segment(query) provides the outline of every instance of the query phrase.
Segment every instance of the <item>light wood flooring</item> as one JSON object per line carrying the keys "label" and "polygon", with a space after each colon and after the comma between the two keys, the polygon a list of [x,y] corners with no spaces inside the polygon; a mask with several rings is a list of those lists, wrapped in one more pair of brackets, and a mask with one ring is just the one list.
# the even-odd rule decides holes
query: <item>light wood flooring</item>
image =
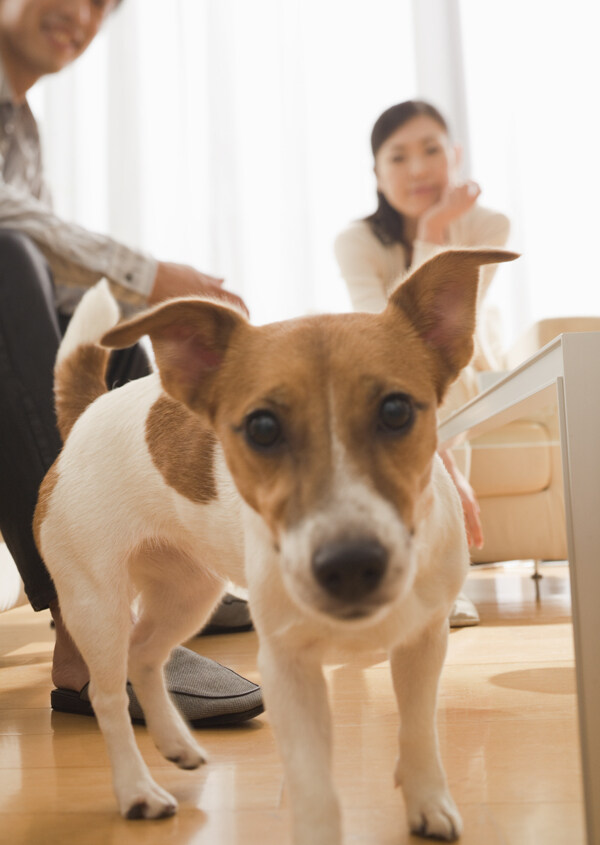
{"label": "light wood flooring", "polygon": [[[464,820],[463,845],[584,845],[584,833],[568,573],[566,565],[543,565],[538,597],[530,562],[471,569],[466,590],[476,602],[483,621],[479,627],[452,631],[440,693],[439,722],[441,745],[450,785]],[[243,727],[197,732],[210,755],[210,764],[192,773],[179,770],[159,756],[143,727],[135,727],[138,741],[156,779],[179,799],[179,815],[159,822],[123,821],[116,812],[106,752],[94,719],[52,713],[49,708],[50,664],[53,642],[47,611],[36,615],[26,606],[0,614],[0,843],[37,845],[103,843],[118,845],[289,845],[285,788],[267,713]],[[401,797],[392,782],[397,723],[393,694],[384,652],[365,655],[354,665],[332,663],[326,668],[332,694],[335,728],[335,769],[343,806],[347,845],[407,845],[424,841],[407,834]],[[195,639],[191,646],[258,682],[255,633]]]}

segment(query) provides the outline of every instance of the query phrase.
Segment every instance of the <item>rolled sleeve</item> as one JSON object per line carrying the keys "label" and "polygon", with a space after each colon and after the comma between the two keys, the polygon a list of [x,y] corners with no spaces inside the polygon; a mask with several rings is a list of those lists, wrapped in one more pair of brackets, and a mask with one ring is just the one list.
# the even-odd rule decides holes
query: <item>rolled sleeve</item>
{"label": "rolled sleeve", "polygon": [[158,262],[148,254],[130,249],[116,243],[106,276],[122,288],[136,296],[140,296],[145,302],[152,291],[156,275]]}
{"label": "rolled sleeve", "polygon": [[0,227],[15,229],[30,237],[45,255],[53,272],[57,289],[57,304],[68,312],[79,295],[75,291],[87,288],[104,276],[110,281],[114,294],[121,302],[136,306],[145,305],[153,286],[157,269],[157,261],[149,255],[139,250],[132,249],[106,236],[90,232],[82,227],[58,218],[45,203],[6,183],[0,181]]}

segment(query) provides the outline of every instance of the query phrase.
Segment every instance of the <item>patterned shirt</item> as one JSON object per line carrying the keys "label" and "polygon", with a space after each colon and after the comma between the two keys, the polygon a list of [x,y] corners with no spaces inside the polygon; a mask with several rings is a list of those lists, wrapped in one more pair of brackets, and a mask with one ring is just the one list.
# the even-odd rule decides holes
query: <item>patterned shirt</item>
{"label": "patterned shirt", "polygon": [[116,297],[126,306],[124,310],[129,311],[131,307],[144,305],[153,286],[158,262],[146,254],[129,248],[106,236],[92,233],[75,224],[64,221],[53,213],[50,194],[44,182],[40,139],[36,121],[27,103],[16,103],[0,61],[0,227],[21,232],[31,238],[46,257],[54,275],[57,308],[64,313],[71,313],[84,291],[103,276],[107,278]]}

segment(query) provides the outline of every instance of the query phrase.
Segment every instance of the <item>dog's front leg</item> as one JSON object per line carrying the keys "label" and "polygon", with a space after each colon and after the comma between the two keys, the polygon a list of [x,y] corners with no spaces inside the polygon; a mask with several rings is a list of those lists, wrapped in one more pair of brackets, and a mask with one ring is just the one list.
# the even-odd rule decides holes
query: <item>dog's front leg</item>
{"label": "dog's front leg", "polygon": [[445,619],[428,630],[412,643],[393,649],[390,655],[393,680],[400,713],[399,756],[395,771],[395,784],[402,787],[411,831],[419,835],[453,841],[459,837],[462,829],[461,819],[448,788],[440,756],[436,725],[436,707],[438,683],[447,648],[448,623]]}
{"label": "dog's front leg", "polygon": [[341,845],[341,826],[339,802],[333,786],[331,771],[331,718],[326,685],[321,664],[321,655],[310,648],[291,650],[282,643],[270,639],[261,643],[259,654],[259,664],[267,708],[283,761],[293,820],[293,845]]}

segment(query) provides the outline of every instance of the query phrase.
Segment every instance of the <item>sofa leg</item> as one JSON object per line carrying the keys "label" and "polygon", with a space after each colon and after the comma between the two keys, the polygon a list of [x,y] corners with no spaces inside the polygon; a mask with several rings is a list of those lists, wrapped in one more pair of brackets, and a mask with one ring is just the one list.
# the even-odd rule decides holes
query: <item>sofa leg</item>
{"label": "sofa leg", "polygon": [[540,562],[537,558],[534,561],[534,571],[531,577],[536,580],[540,579],[544,576],[539,572],[539,566]]}

